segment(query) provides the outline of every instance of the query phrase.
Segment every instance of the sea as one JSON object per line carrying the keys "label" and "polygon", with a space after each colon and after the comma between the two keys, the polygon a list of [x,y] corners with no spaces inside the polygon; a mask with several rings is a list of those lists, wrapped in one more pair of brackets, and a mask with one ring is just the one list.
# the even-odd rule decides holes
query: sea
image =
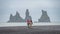
{"label": "sea", "polygon": [[[2,22],[0,23],[0,27],[5,27],[16,26],[27,26],[27,23],[25,22],[9,22],[11,23],[5,22],[6,23]],[[49,26],[54,25],[60,25],[60,22],[35,22],[31,25],[34,26],[46,26],[51,25]]]}

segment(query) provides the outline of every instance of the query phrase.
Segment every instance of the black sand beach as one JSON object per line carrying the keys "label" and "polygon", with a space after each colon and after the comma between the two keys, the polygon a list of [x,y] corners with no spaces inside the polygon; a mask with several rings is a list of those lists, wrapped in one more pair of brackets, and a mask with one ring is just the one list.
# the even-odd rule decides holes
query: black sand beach
{"label": "black sand beach", "polygon": [[34,26],[30,29],[26,27],[28,26],[18,26],[6,27],[0,27],[0,34],[60,34],[60,25],[51,25],[49,26]]}

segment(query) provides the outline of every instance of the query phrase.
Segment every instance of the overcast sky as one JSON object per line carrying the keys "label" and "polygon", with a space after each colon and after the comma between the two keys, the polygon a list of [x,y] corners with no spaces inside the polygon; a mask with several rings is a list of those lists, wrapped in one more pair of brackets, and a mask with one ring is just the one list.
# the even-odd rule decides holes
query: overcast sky
{"label": "overcast sky", "polygon": [[15,15],[17,10],[19,12],[21,17],[24,19],[25,19],[25,15],[26,9],[29,9],[29,11],[33,21],[38,21],[38,20],[41,16],[41,12],[42,14],[41,10],[43,10],[47,11],[48,15],[50,18],[51,22],[59,22],[60,20],[60,0],[0,0],[0,22],[7,22],[9,19],[10,14],[11,14]]}

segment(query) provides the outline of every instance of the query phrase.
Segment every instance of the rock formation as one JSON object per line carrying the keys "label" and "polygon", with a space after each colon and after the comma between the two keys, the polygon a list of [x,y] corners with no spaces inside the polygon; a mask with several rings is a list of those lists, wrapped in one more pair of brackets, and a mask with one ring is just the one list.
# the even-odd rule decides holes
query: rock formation
{"label": "rock formation", "polygon": [[29,11],[30,10],[26,9],[26,14],[25,21],[28,19],[32,20],[31,16],[29,15]]}
{"label": "rock formation", "polygon": [[17,11],[15,16],[14,17],[11,13],[10,16],[10,18],[8,22],[24,22],[26,20],[22,19],[22,18]]}
{"label": "rock formation", "polygon": [[31,19],[32,20],[31,16],[29,15],[29,11],[30,10],[26,9],[26,16],[24,20],[21,16],[20,16],[18,12],[17,11],[15,16],[14,17],[11,13],[10,16],[8,23],[9,22],[26,22],[27,19]]}
{"label": "rock formation", "polygon": [[49,16],[48,16],[46,11],[42,10],[42,14],[40,19],[38,19],[38,22],[50,22],[50,20]]}

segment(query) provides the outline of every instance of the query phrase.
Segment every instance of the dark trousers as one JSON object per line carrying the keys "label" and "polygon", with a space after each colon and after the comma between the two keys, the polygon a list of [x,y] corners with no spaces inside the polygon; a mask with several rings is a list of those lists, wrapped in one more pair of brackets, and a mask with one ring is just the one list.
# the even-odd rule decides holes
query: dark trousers
{"label": "dark trousers", "polygon": [[32,27],[32,23],[28,23],[27,22],[28,28],[31,28]]}

